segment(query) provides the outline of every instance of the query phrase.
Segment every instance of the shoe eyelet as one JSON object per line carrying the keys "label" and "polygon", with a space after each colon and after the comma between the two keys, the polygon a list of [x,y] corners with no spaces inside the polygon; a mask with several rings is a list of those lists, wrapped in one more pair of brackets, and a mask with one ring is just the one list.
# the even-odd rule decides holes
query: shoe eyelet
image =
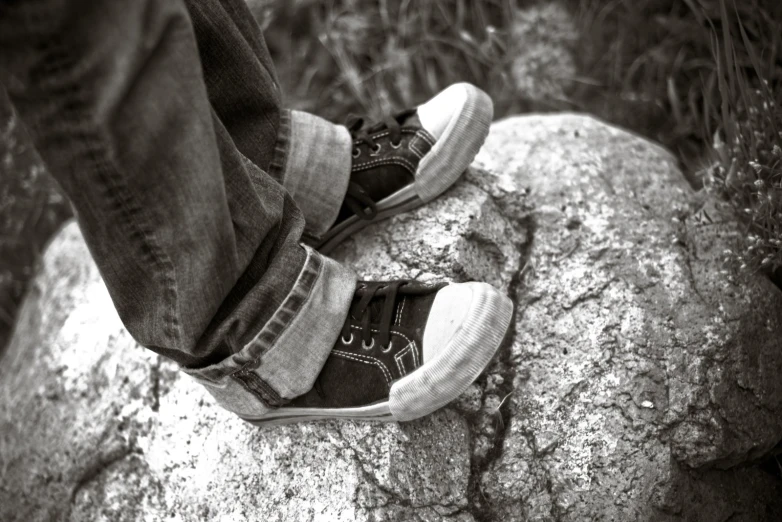
{"label": "shoe eyelet", "polygon": [[378,142],[371,150],[372,154],[375,155],[379,153],[381,149],[381,146]]}
{"label": "shoe eyelet", "polygon": [[381,347],[380,349],[382,353],[386,353],[390,352],[393,346],[393,341],[390,341],[387,347]]}
{"label": "shoe eyelet", "polygon": [[346,339],[343,337],[340,338],[341,342],[345,345],[349,345],[353,343],[354,337],[351,331],[350,337],[347,339]]}
{"label": "shoe eyelet", "polygon": [[353,158],[357,158],[360,156],[361,152],[361,150],[357,148],[354,148],[352,152],[352,156]]}
{"label": "shoe eyelet", "polygon": [[402,144],[401,140],[395,144],[394,142],[391,142],[390,145],[393,149],[398,149]]}
{"label": "shoe eyelet", "polygon": [[375,343],[375,341],[373,337],[371,340],[371,343],[368,345],[363,342],[365,341],[362,341],[362,348],[365,350],[370,350],[374,347]]}

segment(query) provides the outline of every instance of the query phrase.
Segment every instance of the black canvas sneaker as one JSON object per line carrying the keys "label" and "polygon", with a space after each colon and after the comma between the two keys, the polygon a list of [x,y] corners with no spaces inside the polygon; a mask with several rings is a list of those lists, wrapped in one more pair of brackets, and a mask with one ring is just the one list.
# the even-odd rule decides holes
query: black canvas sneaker
{"label": "black canvas sneaker", "polygon": [[315,246],[320,252],[327,253],[349,236],[371,223],[423,205],[447,190],[469,166],[487,137],[493,114],[493,103],[486,93],[471,84],[460,83],[452,85],[418,108],[405,111],[382,122],[369,126],[362,120],[353,121],[348,127],[353,139],[352,165],[347,194],[335,224]]}
{"label": "black canvas sneaker", "polygon": [[455,399],[478,377],[497,351],[510,325],[513,309],[510,299],[489,284],[476,282],[431,286],[401,280],[390,282],[360,282],[341,333],[311,391],[258,418],[244,418],[256,425],[282,424],[300,421],[337,418],[386,421],[407,421],[429,414]]}

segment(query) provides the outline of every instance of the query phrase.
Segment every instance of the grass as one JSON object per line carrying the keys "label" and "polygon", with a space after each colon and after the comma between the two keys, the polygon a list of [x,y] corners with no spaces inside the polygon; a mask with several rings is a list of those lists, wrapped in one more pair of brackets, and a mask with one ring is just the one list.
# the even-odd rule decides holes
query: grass
{"label": "grass", "polygon": [[[450,83],[467,80],[482,87],[495,99],[497,117],[532,111],[585,111],[662,143],[677,154],[691,183],[731,203],[746,231],[746,244],[736,247],[735,260],[749,270],[773,271],[782,265],[780,122],[782,2],[755,0],[579,0],[553,2],[522,0],[248,0],[262,26],[290,106],[343,122],[350,112],[376,117],[423,101]],[[0,343],[1,346],[41,247],[60,221],[70,214],[19,128],[12,126],[6,103],[0,100]]]}
{"label": "grass", "polygon": [[482,87],[495,99],[497,116],[530,111],[577,110],[593,114],[662,143],[676,153],[691,184],[730,202],[746,230],[747,243],[737,247],[734,257],[740,267],[771,273],[782,266],[782,182],[780,178],[782,99],[782,2],[751,0],[568,0],[557,2],[435,0],[427,2],[391,2],[380,0],[333,0],[329,2],[265,2],[260,17],[268,28],[267,38],[293,105],[338,121],[351,111],[377,116],[422,101],[453,81],[468,80]]}
{"label": "grass", "polygon": [[[714,159],[706,172],[708,189],[731,204],[746,230],[745,239],[735,252],[729,252],[729,258],[737,264],[739,269],[769,273],[779,282],[782,265],[782,109],[782,31],[735,16],[733,24],[723,23],[720,30],[722,38],[718,39],[715,32],[714,56],[717,69],[718,107],[716,111],[718,119],[713,144]],[[723,19],[729,18],[732,7],[738,15],[738,8],[724,0],[720,4]],[[763,7],[754,2],[749,7],[757,10],[760,17],[769,15]]]}

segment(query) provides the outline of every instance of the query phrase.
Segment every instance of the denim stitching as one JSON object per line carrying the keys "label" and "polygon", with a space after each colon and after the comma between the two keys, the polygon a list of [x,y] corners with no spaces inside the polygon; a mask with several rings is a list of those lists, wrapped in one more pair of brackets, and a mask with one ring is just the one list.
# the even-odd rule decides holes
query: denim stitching
{"label": "denim stitching", "polygon": [[278,408],[286,402],[282,398],[277,391],[258,375],[250,371],[243,371],[230,376],[254,396],[261,401],[263,405],[270,409]]}
{"label": "denim stitching", "polygon": [[[323,262],[318,253],[314,251],[308,251],[308,257],[300,275],[291,292],[286,298],[264,328],[268,327],[272,332],[261,332],[251,343],[261,345],[261,351],[257,356],[240,367],[226,373],[224,378],[232,378],[266,407],[272,409],[276,408],[288,402],[268,383],[253,370],[259,368],[261,358],[272,349],[277,338],[289,327],[304,304],[309,298],[323,267]],[[283,320],[278,316],[289,313],[293,315]],[[301,291],[306,288],[306,292]]]}
{"label": "denim stitching", "polygon": [[[128,235],[131,241],[138,241],[137,245],[146,260],[163,271],[157,272],[163,281],[161,286],[165,289],[164,298],[170,305],[165,307],[166,334],[172,338],[174,347],[179,343],[181,330],[176,313],[170,313],[178,308],[178,296],[173,264],[162,248],[158,245],[148,221],[145,221],[144,207],[139,205],[130,188],[111,161],[107,161],[105,157],[106,144],[94,130],[84,123],[80,113],[88,106],[82,85],[66,85],[63,93],[67,102],[63,106],[63,118],[68,121],[67,114],[72,111],[75,121],[73,134],[81,137],[84,153],[93,167],[93,171],[108,189],[104,192],[114,208],[109,210],[119,209],[122,218],[118,222],[130,228]],[[49,41],[49,48],[43,50],[45,56],[52,61],[44,59],[44,63],[49,62],[51,73],[67,70],[68,50],[54,37],[53,41]]]}
{"label": "denim stitching", "polygon": [[272,159],[269,165],[269,175],[281,184],[283,183],[287,167],[291,128],[291,117],[289,109],[280,111],[280,117],[277,143],[276,143]]}
{"label": "denim stitching", "polygon": [[316,252],[312,252],[306,260],[300,276],[295,283],[291,292],[255,338],[249,344],[259,346],[260,351],[254,358],[243,365],[238,371],[246,369],[252,370],[259,367],[261,358],[275,347],[275,342],[292,323],[305,303],[309,298],[322,269],[323,263],[320,257]]}

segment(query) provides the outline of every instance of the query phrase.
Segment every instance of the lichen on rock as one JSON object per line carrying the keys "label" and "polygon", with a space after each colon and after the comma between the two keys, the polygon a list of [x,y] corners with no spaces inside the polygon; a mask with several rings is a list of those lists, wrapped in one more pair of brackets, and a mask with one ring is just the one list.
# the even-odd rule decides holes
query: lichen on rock
{"label": "lichen on rock", "polygon": [[510,294],[516,303],[516,321],[501,352],[482,377],[449,407],[418,421],[401,424],[324,422],[258,429],[217,407],[207,393],[165,360],[135,344],[122,327],[77,228],[71,223],[50,244],[0,368],[0,520],[463,520],[723,520],[736,512],[747,520],[773,519],[782,513],[780,480],[748,465],[782,440],[782,359],[779,290],[761,277],[724,278],[720,256],[738,232],[729,219],[706,224],[694,219],[702,203],[686,183],[670,154],[656,145],[584,115],[519,116],[495,124],[487,142],[465,178],[432,204],[365,229],[333,254],[368,279],[410,277],[426,281],[487,280]]}

